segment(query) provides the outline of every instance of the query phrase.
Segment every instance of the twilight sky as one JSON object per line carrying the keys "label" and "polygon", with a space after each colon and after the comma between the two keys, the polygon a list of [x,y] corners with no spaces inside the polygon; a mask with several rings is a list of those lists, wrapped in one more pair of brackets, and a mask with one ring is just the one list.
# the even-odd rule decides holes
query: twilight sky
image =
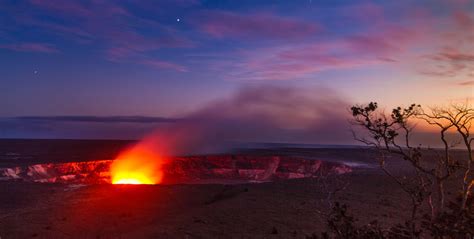
{"label": "twilight sky", "polygon": [[[41,0],[1,0],[0,8],[0,137],[135,137],[148,129],[142,124],[155,123],[166,123],[214,102],[234,94],[244,87],[261,87],[272,86],[305,89],[328,89],[349,104],[377,101],[388,107],[415,102],[425,105],[443,104],[474,97],[474,0],[402,0],[398,1],[286,0],[275,1],[259,0],[91,0],[84,1]],[[130,131],[117,125],[106,131],[118,133],[113,135],[66,133],[52,126],[51,122],[63,125],[74,122],[82,124],[125,123],[137,123],[143,125]]]}

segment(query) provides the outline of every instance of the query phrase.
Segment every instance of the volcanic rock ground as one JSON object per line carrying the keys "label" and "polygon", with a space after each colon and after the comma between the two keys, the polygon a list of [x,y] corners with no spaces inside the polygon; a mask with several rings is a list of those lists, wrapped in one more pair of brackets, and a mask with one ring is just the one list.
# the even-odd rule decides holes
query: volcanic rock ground
{"label": "volcanic rock ground", "polygon": [[[307,178],[264,183],[231,185],[213,184],[149,185],[86,185],[50,184],[5,181],[0,183],[0,238],[6,238],[302,238],[325,229],[325,219],[319,212],[328,210],[327,193],[319,179]],[[342,148],[336,149],[307,149],[286,148],[282,149],[246,150],[245,154],[260,155],[274,154],[300,156],[335,161],[343,161],[375,167],[356,167],[352,173],[326,179],[324,183],[329,189],[337,187],[343,182],[348,184],[345,190],[337,194],[335,199],[350,206],[351,212],[361,220],[357,223],[366,223],[376,219],[384,225],[388,225],[400,222],[409,214],[409,203],[408,198],[391,179],[384,175],[376,167],[373,152],[365,149]],[[3,157],[0,161],[0,167],[22,164],[43,163],[48,161],[44,154],[50,154],[55,162],[73,161],[65,156],[69,154],[75,160],[87,158],[93,160],[111,158],[128,142],[67,142],[53,141],[37,143],[18,141],[2,141],[0,145],[0,152]],[[396,160],[388,165],[399,174],[407,172],[402,161]],[[69,147],[69,152],[65,149],[60,147]]]}

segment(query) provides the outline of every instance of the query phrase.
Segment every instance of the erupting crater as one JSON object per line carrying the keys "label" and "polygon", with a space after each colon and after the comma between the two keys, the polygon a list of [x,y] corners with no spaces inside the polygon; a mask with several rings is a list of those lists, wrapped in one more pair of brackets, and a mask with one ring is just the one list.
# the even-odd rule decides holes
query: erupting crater
{"label": "erupting crater", "polygon": [[146,147],[137,146],[122,153],[110,164],[110,175],[112,184],[158,184],[161,182],[163,175],[162,168],[161,168],[163,159],[152,150],[150,150]]}
{"label": "erupting crater", "polygon": [[264,182],[289,179],[315,177],[327,174],[343,174],[351,172],[352,168],[342,163],[311,159],[282,156],[223,155],[215,155],[180,157],[174,157],[164,160],[151,152],[139,149],[123,152],[116,160],[105,160],[81,162],[40,164],[7,168],[0,168],[0,180],[12,180],[32,182],[66,183],[101,184],[107,183],[118,184],[171,184],[194,183],[235,183]]}

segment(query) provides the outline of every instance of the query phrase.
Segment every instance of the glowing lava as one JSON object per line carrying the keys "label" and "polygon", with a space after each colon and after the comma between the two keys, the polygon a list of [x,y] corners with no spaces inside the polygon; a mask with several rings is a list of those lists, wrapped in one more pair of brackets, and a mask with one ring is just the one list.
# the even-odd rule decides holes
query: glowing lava
{"label": "glowing lava", "polygon": [[155,152],[152,147],[147,147],[146,144],[139,144],[119,155],[110,166],[111,182],[113,184],[158,184],[161,182],[163,174],[161,169],[162,161],[163,161],[162,157]]}
{"label": "glowing lava", "polygon": [[125,179],[120,179],[117,181],[113,182],[113,184],[154,184],[151,182],[148,181],[150,180],[144,180],[133,178],[123,178]]}

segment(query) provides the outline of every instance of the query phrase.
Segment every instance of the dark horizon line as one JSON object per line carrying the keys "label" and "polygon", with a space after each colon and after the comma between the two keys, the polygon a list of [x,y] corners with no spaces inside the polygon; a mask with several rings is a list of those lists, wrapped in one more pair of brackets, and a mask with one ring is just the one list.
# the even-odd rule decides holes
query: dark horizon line
{"label": "dark horizon line", "polygon": [[49,140],[56,141],[60,140],[71,141],[140,141],[140,139],[128,139],[110,138],[37,138],[31,137],[33,138],[20,137],[16,138],[12,137],[5,137],[5,138],[0,136],[0,141],[17,140]]}
{"label": "dark horizon line", "polygon": [[71,115],[67,116],[61,115],[55,116],[27,116],[7,117],[3,119],[30,121],[43,121],[66,122],[78,122],[101,123],[176,123],[182,119],[176,118],[145,116],[133,115],[135,116],[99,116],[77,115]]}
{"label": "dark horizon line", "polygon": [[[255,144],[254,146],[260,145],[260,147],[269,146],[274,146],[272,148],[278,148],[277,146],[281,146],[280,148],[305,148],[334,149],[341,148],[339,149],[348,148],[362,148],[369,149],[374,147],[372,146],[363,145],[357,144],[322,144],[300,143],[286,143],[264,142],[240,142],[243,144]],[[15,138],[7,137],[9,138],[4,138],[0,136],[0,141],[11,140],[57,140],[80,141],[120,141],[137,142],[142,139],[106,138]],[[431,149],[444,149],[441,147],[431,147]],[[463,151],[464,149],[454,148],[454,150],[459,150]],[[244,149],[243,145],[241,145],[240,149]]]}
{"label": "dark horizon line", "polygon": [[[331,148],[364,148],[368,147],[364,145],[350,144],[322,144],[300,143],[293,143],[289,142],[285,143],[265,142],[234,142],[241,145],[237,147],[243,149],[251,145],[256,146],[263,147],[278,148],[278,146],[282,147],[293,148],[298,148],[298,146],[305,148],[312,148],[310,147],[322,148],[326,147]],[[137,142],[142,139],[130,139],[108,138],[22,138],[10,138],[12,137],[6,138],[0,137],[0,141],[15,140],[52,140],[56,141],[60,140],[75,141],[122,141]]]}

